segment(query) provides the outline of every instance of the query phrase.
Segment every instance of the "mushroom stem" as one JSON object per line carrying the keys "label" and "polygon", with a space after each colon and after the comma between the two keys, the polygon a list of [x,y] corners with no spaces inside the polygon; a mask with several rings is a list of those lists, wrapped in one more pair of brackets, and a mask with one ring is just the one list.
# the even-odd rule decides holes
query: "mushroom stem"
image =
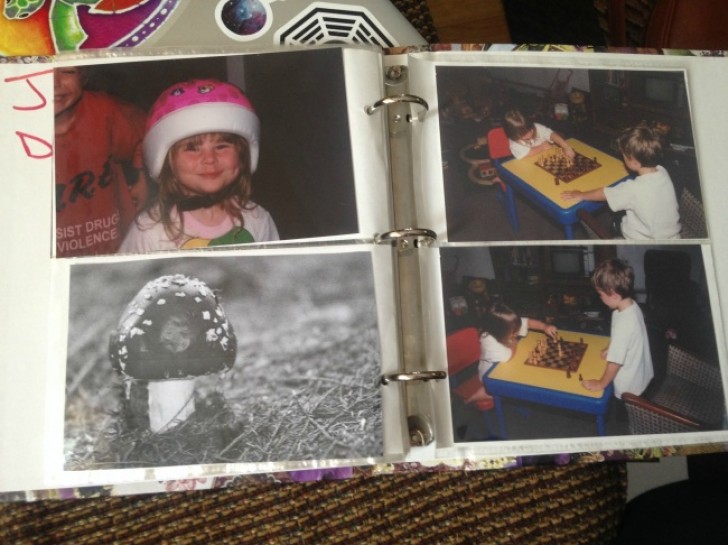
{"label": "mushroom stem", "polygon": [[166,431],[188,419],[195,411],[194,395],[195,379],[163,380],[153,380],[148,382],[148,409],[150,430],[155,433]]}

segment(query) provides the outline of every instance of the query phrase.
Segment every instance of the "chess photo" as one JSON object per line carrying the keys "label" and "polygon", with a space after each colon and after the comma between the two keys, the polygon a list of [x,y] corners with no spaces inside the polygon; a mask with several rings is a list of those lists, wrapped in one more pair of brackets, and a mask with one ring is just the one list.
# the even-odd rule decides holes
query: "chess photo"
{"label": "chess photo", "polygon": [[[608,239],[698,239],[706,237],[701,178],[696,159],[691,109],[687,99],[689,83],[683,71],[608,70],[598,69],[510,66],[441,66],[437,68],[437,96],[442,160],[441,185],[445,200],[444,226],[448,242],[473,242]],[[655,147],[654,157],[639,166],[625,159],[619,140],[636,129],[643,129]],[[619,187],[651,187],[648,175],[660,176],[662,183],[648,195],[632,198],[628,206],[613,199],[609,205],[606,195]],[[630,219],[625,228],[614,218],[629,209],[646,227],[637,234]],[[660,208],[659,220],[651,220],[650,206]],[[670,217],[668,228],[661,226]]]}

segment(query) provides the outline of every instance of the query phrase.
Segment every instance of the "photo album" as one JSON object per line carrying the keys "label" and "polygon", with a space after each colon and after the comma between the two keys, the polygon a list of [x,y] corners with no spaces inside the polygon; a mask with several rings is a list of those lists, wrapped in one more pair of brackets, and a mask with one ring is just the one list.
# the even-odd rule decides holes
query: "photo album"
{"label": "photo album", "polygon": [[305,480],[312,471],[340,479],[354,471],[387,472],[511,467],[532,460],[595,461],[720,451],[728,441],[726,329],[721,319],[728,311],[728,219],[721,211],[728,160],[717,137],[728,123],[728,64],[721,54],[643,54],[433,46],[390,48],[340,45],[205,51],[84,53],[6,58],[0,64],[0,142],[5,196],[0,201],[0,222],[7,241],[0,299],[6,314],[0,340],[0,498],[59,497],[99,493],[112,495],[175,490],[197,481],[213,488],[247,476],[286,475]]}

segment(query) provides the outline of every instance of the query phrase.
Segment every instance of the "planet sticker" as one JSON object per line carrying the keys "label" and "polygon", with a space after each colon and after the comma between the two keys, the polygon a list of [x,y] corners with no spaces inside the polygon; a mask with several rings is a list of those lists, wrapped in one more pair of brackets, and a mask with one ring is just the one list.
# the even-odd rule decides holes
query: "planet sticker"
{"label": "planet sticker", "polygon": [[272,13],[268,0],[221,0],[216,9],[216,19],[219,27],[226,36],[238,41],[245,41],[254,39],[267,32],[272,23]]}

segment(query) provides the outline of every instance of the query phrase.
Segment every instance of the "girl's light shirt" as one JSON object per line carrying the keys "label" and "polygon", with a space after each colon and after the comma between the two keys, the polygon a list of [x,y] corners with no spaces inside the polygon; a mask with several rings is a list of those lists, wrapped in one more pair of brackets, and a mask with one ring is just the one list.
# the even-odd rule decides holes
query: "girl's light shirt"
{"label": "girl's light shirt", "polygon": [[[148,212],[142,212],[131,226],[120,248],[119,253],[144,253],[163,250],[176,250],[185,248],[207,246],[210,242],[231,232],[236,225],[232,217],[227,216],[221,223],[211,226],[200,223],[188,212],[183,212],[185,235],[181,240],[171,240],[166,233],[163,225],[150,217]],[[243,209],[244,228],[250,235],[254,242],[276,241],[280,239],[276,226],[270,214],[261,206],[253,203],[249,203],[250,208]],[[178,216],[175,209],[172,214],[173,219]]]}
{"label": "girl's light shirt", "polygon": [[553,130],[539,123],[534,123],[535,135],[533,139],[526,144],[517,141],[509,140],[509,145],[511,153],[517,160],[527,156],[531,149],[544,143],[544,142],[551,141]]}
{"label": "girl's light shirt", "polygon": [[[501,362],[510,360],[513,355],[512,349],[504,345],[500,342],[488,332],[483,332],[480,337],[480,341],[481,353],[478,368],[478,373],[481,379],[488,370],[494,365]],[[521,322],[518,334],[519,338],[528,334],[528,318],[521,318]]]}

